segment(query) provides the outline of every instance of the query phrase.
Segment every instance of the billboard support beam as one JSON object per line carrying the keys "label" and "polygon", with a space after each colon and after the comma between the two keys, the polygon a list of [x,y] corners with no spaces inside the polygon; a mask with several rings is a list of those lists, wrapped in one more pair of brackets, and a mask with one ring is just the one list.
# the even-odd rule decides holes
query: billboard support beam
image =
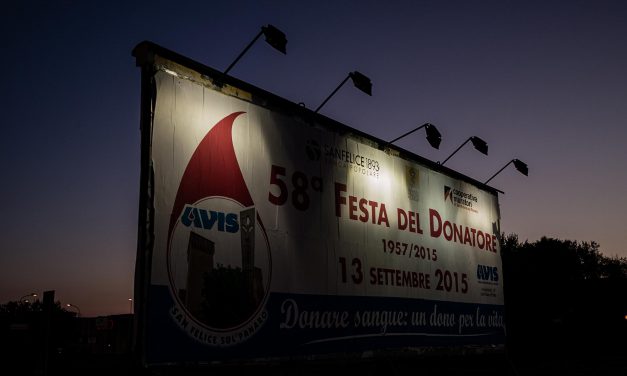
{"label": "billboard support beam", "polygon": [[146,44],[140,44],[133,51],[133,55],[136,59],[136,65],[141,68],[140,128],[141,147],[140,164],[140,185],[137,246],[137,252],[135,269],[134,304],[134,313],[132,348],[138,368],[145,364],[145,323],[147,312],[146,306],[148,291],[148,285],[144,282],[150,280],[150,272],[152,245],[154,236],[153,223],[154,217],[152,171],[150,159],[151,151],[151,140],[153,113],[155,101],[154,68],[154,51]]}

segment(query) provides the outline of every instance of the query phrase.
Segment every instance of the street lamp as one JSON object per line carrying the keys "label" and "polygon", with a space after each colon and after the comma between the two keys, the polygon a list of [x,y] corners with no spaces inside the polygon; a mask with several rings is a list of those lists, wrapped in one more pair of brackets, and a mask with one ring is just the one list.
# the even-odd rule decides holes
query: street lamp
{"label": "street lamp", "polygon": [[20,298],[19,301],[19,302],[23,302],[24,301],[28,303],[29,302],[28,299],[26,300],[23,299],[30,297],[35,297],[39,296],[35,293],[31,293],[26,295],[25,295]]}
{"label": "street lamp", "polygon": [[429,143],[433,148],[438,149],[441,142],[441,134],[434,125],[429,123],[426,123],[386,143],[383,147],[384,148],[400,139],[409,135],[417,131],[422,128],[425,128],[426,134],[426,138]]}
{"label": "street lamp", "polygon": [[267,43],[277,50],[286,55],[286,48],[287,40],[285,34],[281,31],[272,25],[269,24],[265,26],[262,26],[260,31],[255,37],[228,67],[224,72],[226,75],[252,46],[259,38],[262,34],[265,35],[265,39]]}
{"label": "street lamp", "polygon": [[470,141],[473,144],[474,148],[480,152],[485,155],[488,155],[488,146],[486,142],[480,138],[476,136],[473,136],[469,138],[463,143],[448,157],[440,164],[443,165],[455,154],[467,143]]}
{"label": "street lamp", "polygon": [[79,307],[75,305],[68,303],[67,302],[66,307],[70,308],[71,307],[76,309],[77,311],[77,317],[80,317],[81,316],[81,312]]}
{"label": "street lamp", "polygon": [[372,96],[372,83],[370,79],[366,76],[358,71],[354,71],[349,73],[348,75],[338,86],[318,107],[314,112],[318,113],[319,111],[336,92],[347,82],[349,78],[352,79],[354,86],[361,91],[370,96]]}
{"label": "street lamp", "polygon": [[513,159],[504,166],[488,179],[484,184],[488,185],[489,180],[490,181],[512,163],[513,163],[516,169],[521,173],[526,176],[528,176],[528,165],[523,162],[517,159]]}

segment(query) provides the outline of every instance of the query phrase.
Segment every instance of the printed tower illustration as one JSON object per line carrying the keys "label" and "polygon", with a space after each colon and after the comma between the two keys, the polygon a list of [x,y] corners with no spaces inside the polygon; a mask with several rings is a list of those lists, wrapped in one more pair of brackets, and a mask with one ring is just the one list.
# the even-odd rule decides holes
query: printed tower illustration
{"label": "printed tower illustration", "polygon": [[[243,322],[256,311],[264,296],[263,273],[261,269],[255,266],[255,246],[256,212],[253,207],[240,212],[240,249],[216,248],[214,242],[194,232],[190,232],[187,253],[187,276],[186,289],[179,289],[179,297],[191,315],[197,319],[212,327],[221,328],[227,328],[235,326]],[[241,267],[225,266],[220,264],[214,265],[214,258],[217,252],[222,254],[241,251]]]}
{"label": "printed tower illustration", "polygon": [[212,241],[193,232],[190,232],[187,254],[188,268],[186,289],[184,299],[185,305],[192,315],[197,316],[201,313],[201,308],[204,297],[203,291],[204,285],[204,274],[213,269],[214,245]]}
{"label": "printed tower illustration", "polygon": [[262,271],[254,266],[255,240],[255,218],[256,212],[254,208],[250,208],[240,212],[241,251],[242,253],[242,270],[244,277],[244,284],[246,291],[246,299],[248,304],[252,307],[256,307],[263,297],[264,290],[262,284]]}

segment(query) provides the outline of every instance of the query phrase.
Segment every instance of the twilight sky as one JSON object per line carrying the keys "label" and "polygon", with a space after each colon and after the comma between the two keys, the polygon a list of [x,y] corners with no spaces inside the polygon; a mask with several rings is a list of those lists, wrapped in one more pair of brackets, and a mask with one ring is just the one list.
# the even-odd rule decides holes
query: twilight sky
{"label": "twilight sky", "polygon": [[533,241],[544,235],[572,240],[597,241],[606,255],[627,257],[627,237],[623,217],[627,210],[627,21],[627,1],[210,1],[90,2],[68,1],[11,1],[4,5],[0,15],[2,136],[0,140],[0,167],[4,176],[0,185],[0,304],[30,293],[54,289],[58,300],[79,306],[84,316],[129,312],[133,288],[139,184],[139,115],[140,73],[130,52],[137,43],[146,39],[223,71],[264,24],[273,24],[288,35],[286,57],[259,41],[229,74],[295,102],[302,102],[315,109],[349,71],[358,70],[373,79],[373,97],[368,97],[347,85],[321,110],[323,114],[380,138],[389,140],[426,121],[436,125],[444,137],[439,151],[430,148],[421,133],[404,139],[398,145],[432,160],[442,161],[469,136],[476,135],[487,141],[490,148],[487,158],[467,145],[446,165],[482,182],[514,157],[529,164],[529,178],[510,167],[490,183],[505,192],[500,198],[503,231]]}

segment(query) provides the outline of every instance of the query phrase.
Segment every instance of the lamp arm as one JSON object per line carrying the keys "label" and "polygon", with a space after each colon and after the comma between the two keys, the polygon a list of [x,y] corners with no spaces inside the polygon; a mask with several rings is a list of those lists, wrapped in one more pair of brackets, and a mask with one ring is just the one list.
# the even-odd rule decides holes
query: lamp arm
{"label": "lamp arm", "polygon": [[487,180],[483,183],[487,185],[489,181],[490,181],[501,172],[514,161],[512,160],[509,162],[504,166],[500,169],[493,175]]}
{"label": "lamp arm", "polygon": [[450,155],[440,164],[443,165],[455,154],[466,144],[472,139],[470,138],[469,138],[463,143]]}
{"label": "lamp arm", "polygon": [[347,82],[350,77],[350,73],[327,98],[318,106],[314,112],[317,113],[338,90]]}
{"label": "lamp arm", "polygon": [[235,65],[242,57],[252,46],[259,38],[263,33],[263,27],[261,30],[255,37],[245,48],[237,57],[228,67],[224,72],[224,74],[227,74]]}
{"label": "lamp arm", "polygon": [[417,131],[422,128],[426,127],[428,123],[426,123],[422,125],[392,140],[388,142],[384,145],[384,148],[400,139],[405,137]]}

